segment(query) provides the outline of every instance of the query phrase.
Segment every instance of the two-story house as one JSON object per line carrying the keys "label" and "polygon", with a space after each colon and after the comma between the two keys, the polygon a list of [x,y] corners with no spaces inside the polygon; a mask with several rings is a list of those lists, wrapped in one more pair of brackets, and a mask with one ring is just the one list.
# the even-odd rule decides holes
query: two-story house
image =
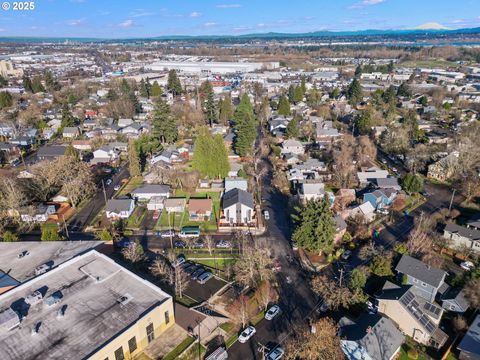
{"label": "two-story house", "polygon": [[448,223],[444,229],[444,238],[450,242],[449,246],[456,249],[467,248],[465,249],[470,249],[476,252],[480,252],[480,230],[473,227],[467,227],[459,225],[452,223]]}
{"label": "two-story house", "polygon": [[364,202],[370,202],[375,209],[380,209],[388,207],[392,204],[395,199],[397,195],[397,191],[392,189],[386,188],[388,189],[377,189],[370,192],[365,193],[363,197]]}
{"label": "two-story house", "polygon": [[228,224],[241,225],[247,225],[252,223],[254,214],[254,203],[252,194],[244,190],[238,188],[234,188],[224,194],[222,201],[222,208],[224,217],[224,221]]}

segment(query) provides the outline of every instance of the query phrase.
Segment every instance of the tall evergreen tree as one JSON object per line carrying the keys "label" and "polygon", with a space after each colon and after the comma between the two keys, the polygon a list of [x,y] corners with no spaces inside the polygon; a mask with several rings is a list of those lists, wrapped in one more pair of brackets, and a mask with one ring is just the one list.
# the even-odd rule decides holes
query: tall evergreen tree
{"label": "tall evergreen tree", "polygon": [[24,75],[23,78],[23,86],[26,92],[33,92],[32,83],[31,78],[26,75]]}
{"label": "tall evergreen tree", "polygon": [[251,154],[254,141],[256,137],[256,122],[252,106],[249,98],[245,93],[241,99],[240,103],[235,110],[234,117],[236,135],[234,147],[236,153],[241,156],[245,156]]}
{"label": "tall evergreen tree", "polygon": [[9,107],[13,105],[13,99],[12,95],[8,92],[7,91],[4,91],[0,92],[0,110],[4,108]]}
{"label": "tall evergreen tree", "polygon": [[285,95],[281,95],[279,100],[278,107],[278,114],[281,115],[287,116],[290,115],[290,105],[289,101]]}
{"label": "tall evergreen tree", "polygon": [[293,216],[297,226],[292,237],[295,242],[301,247],[309,251],[315,251],[320,254],[325,253],[330,253],[333,249],[335,230],[335,224],[329,201],[326,196],[321,200],[309,200],[304,207],[297,209],[297,214]]}
{"label": "tall evergreen tree", "polygon": [[0,87],[3,87],[8,86],[8,80],[0,74]]}
{"label": "tall evergreen tree", "polygon": [[288,101],[291,103],[293,103],[295,98],[295,86],[292,84],[291,84],[288,89]]}
{"label": "tall evergreen tree", "polygon": [[347,96],[349,100],[350,100],[352,104],[356,104],[362,100],[363,96],[363,94],[361,86],[359,81],[355,78],[354,79],[350,84],[347,90]]}
{"label": "tall evergreen tree", "polygon": [[203,110],[207,121],[210,126],[212,126],[214,122],[218,122],[218,118],[217,109],[214,99],[214,94],[213,89],[211,83],[207,81],[206,84],[205,88],[206,94],[206,99],[205,101]]}
{"label": "tall evergreen tree", "polygon": [[153,114],[152,125],[153,125],[152,134],[157,138],[163,143],[172,143],[176,141],[178,137],[178,130],[175,118],[171,112],[170,106],[163,100],[159,100],[156,106]]}
{"label": "tall evergreen tree", "polygon": [[360,77],[362,74],[362,66],[360,65],[358,65],[355,70],[355,77]]}
{"label": "tall evergreen tree", "polygon": [[162,92],[161,88],[158,83],[157,81],[154,81],[151,88],[150,94],[152,97],[156,97],[161,96]]}
{"label": "tall evergreen tree", "polygon": [[71,112],[70,111],[68,104],[64,104],[62,108],[61,117],[61,126],[64,127],[70,127],[75,126],[75,119]]}
{"label": "tall evergreen tree", "polygon": [[299,134],[299,122],[297,117],[295,115],[295,118],[290,121],[287,126],[286,131],[286,136],[289,138],[297,138]]}
{"label": "tall evergreen tree", "polygon": [[150,90],[149,83],[147,82],[142,78],[140,82],[139,89],[140,94],[142,97],[149,98],[150,94]]}
{"label": "tall evergreen tree", "polygon": [[228,121],[232,119],[233,114],[233,110],[230,93],[227,93],[224,97],[219,104],[219,120],[221,124],[227,124]]}
{"label": "tall evergreen tree", "polygon": [[45,92],[45,89],[43,85],[42,84],[42,78],[38,75],[34,77],[32,81],[32,90],[34,93]]}
{"label": "tall evergreen tree", "polygon": [[294,103],[296,104],[302,101],[303,99],[304,93],[301,86],[297,86],[295,87],[294,96]]}
{"label": "tall evergreen tree", "polygon": [[130,176],[135,177],[139,176],[141,175],[141,171],[139,155],[134,142],[133,140],[130,140],[128,144],[128,154],[129,168]]}
{"label": "tall evergreen tree", "polygon": [[409,98],[412,96],[412,92],[409,86],[406,82],[404,82],[398,87],[397,92],[397,96],[400,96]]}
{"label": "tall evergreen tree", "polygon": [[64,155],[65,157],[69,157],[76,160],[77,162],[79,159],[79,155],[77,151],[73,146],[74,145],[70,144],[66,147]]}
{"label": "tall evergreen tree", "polygon": [[222,136],[218,134],[213,138],[211,134],[207,128],[203,127],[199,129],[195,144],[195,150],[192,162],[192,167],[200,173],[202,177],[215,178],[222,178],[227,176],[230,168],[228,160],[228,153],[225,147]]}
{"label": "tall evergreen tree", "polygon": [[215,175],[220,178],[225,178],[230,170],[230,165],[228,159],[228,152],[225,145],[223,138],[220,134],[216,134],[213,138],[213,145],[215,157]]}
{"label": "tall evergreen tree", "polygon": [[182,93],[182,88],[181,83],[179,79],[175,70],[171,69],[168,74],[167,87],[168,90],[171,91],[174,96],[178,95]]}
{"label": "tall evergreen tree", "polygon": [[301,79],[301,83],[300,85],[302,93],[302,98],[306,93],[307,89],[306,88],[306,80],[305,76],[302,76]]}

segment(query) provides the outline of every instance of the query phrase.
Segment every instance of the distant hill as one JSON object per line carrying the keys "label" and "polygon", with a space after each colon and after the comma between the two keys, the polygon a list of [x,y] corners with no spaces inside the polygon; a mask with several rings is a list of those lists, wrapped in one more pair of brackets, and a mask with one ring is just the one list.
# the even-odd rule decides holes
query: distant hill
{"label": "distant hill", "polygon": [[427,23],[412,29],[394,30],[377,30],[373,29],[356,31],[318,31],[302,33],[279,33],[275,32],[246,34],[242,35],[204,35],[198,36],[172,35],[143,38],[107,39],[93,38],[64,38],[18,37],[0,37],[0,42],[34,43],[45,42],[61,43],[70,42],[81,42],[85,43],[98,42],[124,42],[166,40],[180,41],[183,40],[209,40],[236,39],[240,40],[259,39],[292,39],[350,37],[370,37],[377,36],[394,37],[423,35],[435,37],[439,36],[463,34],[480,34],[480,27],[475,28],[455,29],[449,29],[437,23]]}

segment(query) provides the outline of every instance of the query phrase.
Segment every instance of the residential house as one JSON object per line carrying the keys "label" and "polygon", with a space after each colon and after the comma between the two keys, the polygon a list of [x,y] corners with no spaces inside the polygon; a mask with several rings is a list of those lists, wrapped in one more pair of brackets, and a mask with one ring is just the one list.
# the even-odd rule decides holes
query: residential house
{"label": "residential house", "polygon": [[433,302],[440,288],[445,283],[446,272],[442,270],[433,267],[423,262],[408,255],[404,254],[395,268],[398,274],[403,276],[402,284],[403,283],[413,286],[418,294],[419,295],[428,301]]}
{"label": "residential house", "polygon": [[281,154],[285,154],[290,153],[298,155],[300,155],[304,154],[305,149],[304,148],[300,141],[293,139],[287,139],[289,140],[285,140],[282,144]]}
{"label": "residential house", "polygon": [[66,147],[67,146],[53,145],[51,146],[44,146],[39,148],[37,152],[36,156],[38,160],[54,160],[60,158],[61,158],[65,155]]}
{"label": "residential house", "polygon": [[387,178],[390,176],[388,171],[387,170],[383,170],[376,168],[371,168],[366,171],[358,172],[357,173],[357,177],[361,186],[364,186],[369,184],[370,183],[376,183],[377,180],[381,178]]}
{"label": "residential house", "polygon": [[22,135],[17,137],[10,139],[9,142],[10,143],[16,145],[17,145],[20,147],[28,148],[37,142],[35,136],[27,135]]}
{"label": "residential house", "polygon": [[185,211],[186,203],[186,199],[184,198],[166,198],[164,202],[164,209],[169,213],[182,213]]}
{"label": "residential house", "polygon": [[208,199],[200,199],[190,198],[188,202],[187,207],[189,214],[189,219],[193,221],[203,221],[206,219],[210,219],[212,215],[213,203],[212,199],[206,198]]}
{"label": "residential house", "polygon": [[377,314],[372,315],[368,314],[362,314],[359,318],[353,321],[346,317],[342,317],[339,322],[339,334],[341,338],[341,347],[348,360],[391,360],[396,358],[400,351],[400,347],[405,342],[405,337],[390,319]]}
{"label": "residential house", "polygon": [[49,140],[55,135],[56,131],[55,129],[49,128],[44,128],[42,131],[42,138],[45,140]]}
{"label": "residential house", "polygon": [[164,150],[159,154],[155,155],[150,159],[150,163],[153,165],[159,162],[162,162],[169,165],[176,161],[180,161],[180,155],[177,150],[172,151],[168,150]]}
{"label": "residential house", "polygon": [[240,163],[231,161],[229,162],[230,168],[230,169],[228,173],[228,177],[238,177],[239,172],[242,168],[243,170],[243,165]]}
{"label": "residential house", "polygon": [[468,220],[466,223],[467,228],[471,228],[476,230],[480,230],[480,216],[477,216],[472,219]]}
{"label": "residential house", "polygon": [[252,194],[244,190],[237,188],[233,188],[235,189],[230,190],[223,195],[222,203],[222,207],[224,218],[226,223],[233,225],[247,225],[252,223],[254,214],[254,203]]}
{"label": "residential house", "polygon": [[310,158],[305,161],[296,165],[292,166],[292,169],[294,169],[298,170],[302,172],[326,172],[328,169],[325,163],[314,158]]}
{"label": "residential house", "polygon": [[392,320],[405,335],[409,336],[419,343],[437,348],[441,348],[449,337],[440,329],[439,325],[443,312],[442,308],[428,301],[416,292],[416,288],[410,285],[399,286],[387,281],[382,290],[377,296],[378,304],[378,311]]}
{"label": "residential house", "polygon": [[470,326],[467,332],[457,347],[457,349],[460,353],[459,354],[459,360],[480,360],[480,314],[478,314]]}
{"label": "residential house", "polygon": [[286,131],[288,124],[292,119],[292,117],[276,116],[278,117],[272,118],[269,121],[269,130],[273,135],[280,134],[284,134]]}
{"label": "residential house", "polygon": [[119,130],[120,133],[127,136],[128,137],[136,138],[137,137],[142,133],[143,125],[142,125],[138,123],[134,123],[132,124],[127,126]]}
{"label": "residential house", "polygon": [[458,152],[452,152],[452,153],[436,162],[428,166],[427,177],[440,181],[445,181],[451,178],[454,174],[456,170],[458,162],[458,156],[459,156]]}
{"label": "residential house", "polygon": [[339,215],[335,215],[334,217],[334,221],[336,226],[335,231],[336,231],[334,241],[335,243],[339,243],[342,241],[343,237],[346,233],[347,225],[344,219]]}
{"label": "residential house", "polygon": [[288,153],[284,155],[284,160],[286,161],[287,165],[293,165],[297,164],[301,162],[300,156],[295,154],[289,153]]}
{"label": "residential house", "polygon": [[79,128],[77,127],[65,127],[63,130],[62,136],[65,138],[75,138],[79,136],[80,134]]}
{"label": "residential house", "polygon": [[301,182],[299,188],[299,196],[302,201],[306,202],[310,200],[316,200],[321,199],[324,197],[325,193],[325,184],[322,182]]}
{"label": "residential house", "polygon": [[109,219],[127,219],[133,213],[135,206],[134,200],[130,199],[108,199],[106,206],[106,217]]}
{"label": "residential house", "polygon": [[[464,292],[462,288],[458,288],[449,287],[445,282],[444,286],[448,289],[441,294],[441,300],[442,308],[449,311],[459,313],[463,313],[468,310],[469,306],[469,302],[465,297]],[[439,293],[443,290],[440,288]]]}
{"label": "residential house", "polygon": [[397,195],[396,191],[389,188],[385,189],[377,189],[370,192],[365,193],[363,197],[363,202],[370,202],[375,209],[380,209],[385,208],[391,206]]}
{"label": "residential house", "polygon": [[370,222],[374,220],[375,216],[375,209],[373,205],[369,202],[364,202],[364,203],[358,206],[353,208],[350,213],[350,217],[353,218],[359,216],[366,220],[364,221]]}
{"label": "residential house", "polygon": [[148,201],[153,198],[156,197],[168,198],[170,193],[170,186],[166,185],[152,184],[144,184],[137,188],[131,192],[132,197],[138,201]]}
{"label": "residential house", "polygon": [[134,123],[133,119],[126,118],[122,118],[118,120],[118,125],[120,128],[124,128]]}
{"label": "residential house", "polygon": [[401,187],[398,182],[398,179],[394,177],[388,177],[386,178],[378,178],[374,179],[374,182],[378,188],[383,189],[389,189],[397,191],[401,191]]}
{"label": "residential house", "polygon": [[449,246],[456,249],[468,249],[476,252],[480,252],[480,231],[472,226],[468,227],[452,223],[448,223],[444,229],[444,238],[449,240]]}
{"label": "residential house", "polygon": [[248,185],[248,183],[246,179],[239,177],[226,177],[224,181],[224,189],[225,193],[226,193],[233,189],[240,189],[244,191],[247,191]]}
{"label": "residential house", "polygon": [[322,142],[329,142],[333,141],[339,137],[340,137],[340,134],[336,128],[333,128],[333,122],[331,121],[322,121],[316,123],[316,137],[317,141]]}
{"label": "residential house", "polygon": [[232,132],[228,132],[223,138],[224,144],[227,149],[232,149],[234,140],[235,138],[235,134]]}
{"label": "residential house", "polygon": [[92,118],[86,118],[83,122],[83,127],[87,129],[93,129],[97,124],[96,120]]}
{"label": "residential house", "polygon": [[45,222],[47,221],[49,216],[55,214],[56,210],[54,205],[47,205],[41,204],[37,206],[33,215],[27,214],[21,214],[21,220],[25,222]]}
{"label": "residential house", "polygon": [[119,158],[120,152],[110,145],[105,145],[100,148],[94,151],[93,154],[93,159],[89,160],[92,165],[101,164],[109,164],[114,162],[118,160]]}
{"label": "residential house", "polygon": [[91,149],[91,144],[90,140],[75,140],[71,143],[73,147],[74,148],[81,151],[90,151]]}
{"label": "residential house", "polygon": [[162,210],[164,207],[164,203],[166,198],[162,196],[152,196],[148,201],[147,206],[147,210],[153,211],[158,210]]}

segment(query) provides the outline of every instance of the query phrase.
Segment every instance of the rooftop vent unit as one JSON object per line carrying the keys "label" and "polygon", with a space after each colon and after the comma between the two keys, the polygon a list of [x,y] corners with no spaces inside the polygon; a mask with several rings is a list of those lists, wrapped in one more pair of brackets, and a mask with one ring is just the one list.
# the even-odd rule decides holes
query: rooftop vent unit
{"label": "rooftop vent unit", "polygon": [[28,250],[26,250],[21,252],[16,256],[19,258],[19,259],[29,255],[30,254]]}
{"label": "rooftop vent unit", "polygon": [[65,313],[67,306],[65,305],[61,307],[57,312],[57,319],[60,319],[64,317],[65,315]]}
{"label": "rooftop vent unit", "polygon": [[51,266],[46,263],[41,265],[36,268],[35,269],[35,275],[37,276],[42,274],[45,273],[51,269]]}
{"label": "rooftop vent unit", "polygon": [[117,301],[119,304],[124,305],[128,304],[133,298],[130,294],[126,294],[118,298]]}
{"label": "rooftop vent unit", "polygon": [[31,333],[32,337],[33,336],[39,333],[40,328],[41,324],[41,322],[36,323],[32,328]]}
{"label": "rooftop vent unit", "polygon": [[37,290],[38,291],[36,291],[29,295],[25,298],[25,303],[26,303],[32,306],[42,302],[43,298],[43,296],[41,292]]}

